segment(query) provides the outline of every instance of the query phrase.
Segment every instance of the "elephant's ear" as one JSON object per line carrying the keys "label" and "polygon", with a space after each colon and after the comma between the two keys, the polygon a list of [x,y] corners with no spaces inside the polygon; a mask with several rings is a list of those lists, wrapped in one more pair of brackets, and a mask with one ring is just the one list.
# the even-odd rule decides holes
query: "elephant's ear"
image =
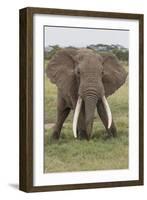
{"label": "elephant's ear", "polygon": [[103,56],[102,54],[103,60],[103,76],[102,80],[104,85],[105,91],[105,95],[108,96],[112,94],[119,88],[123,85],[126,79],[127,75],[127,73],[123,67],[120,63],[116,56],[112,54],[104,54]]}
{"label": "elephant's ear", "polygon": [[76,49],[70,48],[64,48],[66,49],[61,49],[57,51],[55,55],[50,59],[46,69],[46,74],[48,78],[49,78],[51,82],[56,84],[58,88],[64,91],[68,92],[70,89],[71,85],[73,85],[75,80],[75,75],[74,71],[75,65],[73,58],[76,54]]}

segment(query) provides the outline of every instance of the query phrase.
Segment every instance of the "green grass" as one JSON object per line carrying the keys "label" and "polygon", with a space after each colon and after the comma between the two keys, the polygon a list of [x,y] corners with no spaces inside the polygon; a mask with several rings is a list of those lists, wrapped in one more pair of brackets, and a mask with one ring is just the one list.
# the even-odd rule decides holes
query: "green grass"
{"label": "green grass", "polygon": [[[59,141],[55,143],[51,141],[52,128],[45,128],[44,163],[44,173],[54,172],[77,171],[95,170],[118,169],[124,169],[128,168],[128,81],[116,92],[112,96],[108,98],[108,100],[118,132],[118,137],[114,139],[104,140],[103,137],[106,132],[104,127],[97,114],[96,115],[94,122],[92,139],[90,141],[82,140],[78,140],[74,139],[72,131],[72,113],[71,113],[63,127],[61,132],[61,136]],[[50,83],[50,82],[45,75],[45,123],[55,123],[56,119],[56,109],[57,91],[56,86]],[[124,67],[127,69],[127,66]]]}

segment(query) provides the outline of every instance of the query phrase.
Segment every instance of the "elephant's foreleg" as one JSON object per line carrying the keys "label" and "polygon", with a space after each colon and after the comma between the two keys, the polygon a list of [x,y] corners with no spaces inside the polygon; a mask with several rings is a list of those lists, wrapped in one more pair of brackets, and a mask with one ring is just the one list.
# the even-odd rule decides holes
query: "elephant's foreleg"
{"label": "elephant's foreleg", "polygon": [[67,108],[66,103],[64,100],[65,99],[60,98],[62,99],[59,98],[58,100],[57,113],[57,119],[54,129],[52,136],[53,139],[59,139],[61,130],[64,122],[68,115],[71,109],[69,108]]}
{"label": "elephant's foreleg", "polygon": [[107,128],[108,124],[108,120],[107,115],[105,109],[101,100],[99,100],[97,104],[97,111],[106,129],[108,134],[107,137],[112,137],[110,136],[116,137],[117,136],[117,132],[113,119],[112,122],[111,127],[109,129]]}

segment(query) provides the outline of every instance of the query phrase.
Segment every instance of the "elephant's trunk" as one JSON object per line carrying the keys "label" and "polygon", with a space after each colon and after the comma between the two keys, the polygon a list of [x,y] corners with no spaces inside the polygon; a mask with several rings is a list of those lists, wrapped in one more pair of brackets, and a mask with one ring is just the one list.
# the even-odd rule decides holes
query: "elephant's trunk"
{"label": "elephant's trunk", "polygon": [[[90,96],[86,96],[88,97],[85,97],[84,102],[85,100],[85,107],[86,121],[86,125],[87,139],[90,139],[90,137],[92,130],[93,122],[94,118],[94,114],[96,106],[97,100],[98,100],[97,97]],[[77,138],[77,127],[78,119],[82,104],[82,99],[79,95],[75,110],[73,121],[73,133],[75,138]],[[108,120],[108,130],[111,126],[112,122],[112,116],[111,111],[109,105],[105,96],[103,96],[102,99],[103,104],[107,114]]]}
{"label": "elephant's trunk", "polygon": [[95,110],[97,101],[97,97],[89,96],[88,95],[85,99],[85,109],[86,121],[86,125],[87,139],[89,140],[91,135],[93,123]]}

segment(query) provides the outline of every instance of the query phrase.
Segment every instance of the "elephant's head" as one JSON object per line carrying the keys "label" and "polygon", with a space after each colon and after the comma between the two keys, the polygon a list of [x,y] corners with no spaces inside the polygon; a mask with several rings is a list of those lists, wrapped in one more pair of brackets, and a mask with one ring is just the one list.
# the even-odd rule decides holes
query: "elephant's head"
{"label": "elephant's head", "polygon": [[85,115],[86,131],[89,138],[92,130],[93,121],[94,117],[94,113],[98,100],[101,99],[107,114],[108,120],[108,129],[110,128],[112,121],[112,117],[110,108],[106,98],[117,90],[125,81],[127,74],[115,56],[111,54],[107,54],[101,55],[94,51],[89,49],[78,49],[66,48],[58,51],[55,56],[51,59],[49,63],[46,71],[48,76],[52,82],[56,84],[59,89],[66,95],[70,95],[72,91],[76,97],[77,101],[75,111],[73,123],[73,128],[74,136],[77,137],[77,123],[80,110],[83,103],[85,110]]}

